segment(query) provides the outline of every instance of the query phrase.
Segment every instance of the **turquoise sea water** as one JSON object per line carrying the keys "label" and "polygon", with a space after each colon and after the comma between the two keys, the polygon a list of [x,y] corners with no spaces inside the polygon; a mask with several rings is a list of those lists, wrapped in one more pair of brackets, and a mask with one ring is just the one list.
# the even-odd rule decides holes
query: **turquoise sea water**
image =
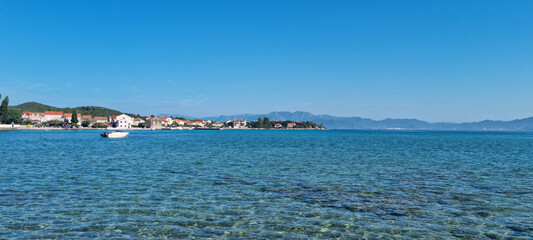
{"label": "turquoise sea water", "polygon": [[0,131],[0,238],[202,238],[231,239],[240,238],[327,239],[331,238],[350,239],[409,239],[413,238],[434,239],[533,239],[533,134],[519,133],[390,132],[334,131],[224,130],[220,131],[132,131],[126,139],[102,139],[98,131]]}

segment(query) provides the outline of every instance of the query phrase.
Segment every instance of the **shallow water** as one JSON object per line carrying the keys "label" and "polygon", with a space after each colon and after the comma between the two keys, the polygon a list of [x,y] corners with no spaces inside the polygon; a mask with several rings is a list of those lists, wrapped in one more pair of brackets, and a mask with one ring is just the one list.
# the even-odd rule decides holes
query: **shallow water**
{"label": "shallow water", "polygon": [[0,238],[252,238],[317,239],[340,238],[434,239],[453,238],[474,239],[533,238],[533,134],[525,133],[387,132],[357,131],[335,131],[225,130],[221,131],[132,131],[126,139],[102,139],[97,131],[0,131]]}

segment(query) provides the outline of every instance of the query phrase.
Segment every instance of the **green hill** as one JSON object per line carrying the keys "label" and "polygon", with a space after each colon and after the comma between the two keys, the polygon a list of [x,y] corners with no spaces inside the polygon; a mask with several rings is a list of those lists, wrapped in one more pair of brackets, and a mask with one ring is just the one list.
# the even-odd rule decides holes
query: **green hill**
{"label": "green hill", "polygon": [[[66,107],[68,108],[60,108],[39,103],[35,102],[29,102],[14,106],[10,106],[10,108],[18,109],[21,111],[37,112],[52,111],[61,111],[65,113],[72,113],[73,110],[75,110],[83,115],[99,116],[103,116],[105,117],[113,115],[118,115],[123,113],[119,111],[103,107],[93,106],[83,106],[72,108]],[[126,114],[135,118],[146,118],[137,114],[125,113]]]}

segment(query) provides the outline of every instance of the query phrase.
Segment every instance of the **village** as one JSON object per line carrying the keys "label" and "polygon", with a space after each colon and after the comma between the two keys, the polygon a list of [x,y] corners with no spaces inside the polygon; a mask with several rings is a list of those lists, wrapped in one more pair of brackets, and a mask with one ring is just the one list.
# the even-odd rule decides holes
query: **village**
{"label": "village", "polygon": [[130,130],[140,129],[163,130],[202,129],[208,128],[211,129],[237,129],[260,128],[291,129],[302,128],[303,125],[308,129],[312,129],[316,126],[308,127],[305,122],[297,121],[272,121],[265,119],[269,123],[262,125],[254,121],[251,125],[244,119],[229,120],[222,122],[200,119],[187,120],[183,118],[174,118],[166,116],[152,116],[145,119],[141,118],[134,118],[126,114],[114,115],[106,117],[104,116],[97,116],[83,115],[77,112],[75,116],[71,113],[65,113],[61,111],[45,111],[43,112],[22,112],[22,122],[25,127],[30,128],[48,128],[52,127],[59,128],[99,129],[103,128],[107,129]]}

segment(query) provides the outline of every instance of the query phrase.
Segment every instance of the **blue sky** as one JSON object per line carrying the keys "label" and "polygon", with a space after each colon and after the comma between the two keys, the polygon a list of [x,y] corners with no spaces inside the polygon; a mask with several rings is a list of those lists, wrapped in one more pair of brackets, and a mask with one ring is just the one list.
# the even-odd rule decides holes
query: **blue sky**
{"label": "blue sky", "polygon": [[9,96],[12,104],[35,101],[59,107],[89,105],[98,105],[129,112],[145,114],[172,113],[199,116],[245,113],[265,113],[273,111],[307,111],[318,114],[375,118],[416,118],[429,121],[474,121],[486,119],[508,120],[533,116],[533,1],[422,1],[156,1],[0,1],[0,94]]}

